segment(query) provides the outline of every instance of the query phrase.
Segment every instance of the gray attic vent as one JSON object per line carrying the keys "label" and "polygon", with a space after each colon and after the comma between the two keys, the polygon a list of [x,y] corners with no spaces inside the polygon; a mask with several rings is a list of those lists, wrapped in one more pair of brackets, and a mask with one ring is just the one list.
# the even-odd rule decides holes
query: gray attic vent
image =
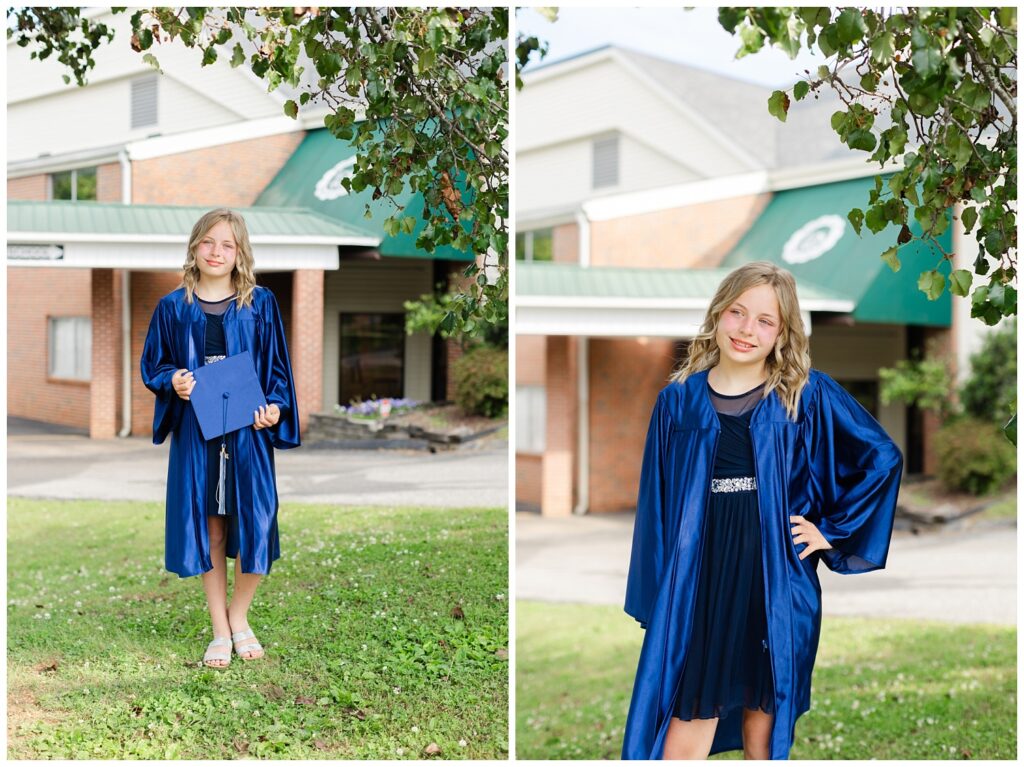
{"label": "gray attic vent", "polygon": [[157,77],[153,74],[131,80],[131,129],[157,125]]}
{"label": "gray attic vent", "polygon": [[594,140],[592,146],[592,188],[596,189],[602,187],[617,185],[619,180],[619,146],[618,135]]}

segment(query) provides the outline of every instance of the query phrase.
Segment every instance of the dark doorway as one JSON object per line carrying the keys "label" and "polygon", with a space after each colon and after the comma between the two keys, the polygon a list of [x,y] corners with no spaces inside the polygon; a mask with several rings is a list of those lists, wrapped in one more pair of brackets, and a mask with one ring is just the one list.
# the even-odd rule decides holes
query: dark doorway
{"label": "dark doorway", "polygon": [[339,403],[345,405],[355,400],[366,400],[376,398],[401,398],[404,392],[405,313],[340,313]]}

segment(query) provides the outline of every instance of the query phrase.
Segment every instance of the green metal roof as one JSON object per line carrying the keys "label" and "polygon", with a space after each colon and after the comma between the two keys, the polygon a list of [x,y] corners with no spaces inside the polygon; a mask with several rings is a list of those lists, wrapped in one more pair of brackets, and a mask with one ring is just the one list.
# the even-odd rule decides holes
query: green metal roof
{"label": "green metal roof", "polygon": [[[422,217],[424,202],[422,195],[407,188],[394,199],[405,207],[404,215],[413,216],[417,223],[413,232],[388,236],[383,229],[383,221],[395,211],[393,205],[384,199],[372,200],[372,188],[360,192],[344,193],[339,180],[351,166],[357,150],[350,142],[335,138],[326,128],[310,132],[271,182],[256,199],[255,206],[296,206],[310,209],[339,222],[367,229],[380,239],[379,252],[384,256],[408,257],[445,260],[473,260],[474,256],[447,246],[441,247],[430,253],[416,247],[415,242],[425,223]],[[367,204],[371,209],[372,219],[364,217]]]}
{"label": "green metal roof", "polygon": [[[900,248],[901,270],[895,273],[881,260],[880,254],[895,243],[899,228],[892,224],[876,235],[864,226],[859,237],[847,219],[847,214],[854,206],[866,211],[869,192],[874,186],[874,177],[857,179],[777,192],[756,221],[721,265],[732,268],[753,260],[769,260],[792,272],[799,285],[809,282],[824,286],[856,302],[852,317],[863,322],[926,325],[948,327],[951,323],[951,298],[948,291],[933,302],[916,287],[920,272],[933,268],[938,258],[925,244],[915,241]],[[951,251],[952,231],[950,226],[938,240],[946,252]],[[915,235],[920,235],[920,226],[914,220],[909,226]],[[950,266],[946,263],[939,270],[948,275]],[[883,177],[883,191],[887,190],[888,174]]]}
{"label": "green metal roof", "polygon": [[[640,301],[669,300],[689,300],[702,303],[710,300],[721,281],[732,270],[725,268],[700,269],[625,268],[615,267],[583,267],[576,263],[535,262],[517,261],[515,265],[515,288],[517,297],[536,297],[545,296],[575,299],[632,299]],[[823,288],[808,281],[797,283],[800,302],[846,302],[846,297],[835,291]]]}
{"label": "green metal roof", "polygon": [[[213,206],[130,205],[87,201],[7,201],[7,233],[67,233],[103,235],[169,235],[187,238],[197,220]],[[251,237],[335,238],[376,242],[374,235],[366,229],[333,219],[307,209],[295,208],[260,207],[232,208],[244,217]]]}

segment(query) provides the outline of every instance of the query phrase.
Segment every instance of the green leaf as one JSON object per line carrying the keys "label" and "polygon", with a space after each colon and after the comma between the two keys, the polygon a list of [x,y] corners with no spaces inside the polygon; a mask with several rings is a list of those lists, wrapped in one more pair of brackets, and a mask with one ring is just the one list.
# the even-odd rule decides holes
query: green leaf
{"label": "green leaf", "polygon": [[230,63],[233,68],[235,68],[245,62],[245,57],[244,52],[240,43],[236,43],[233,49],[232,57]]}
{"label": "green leaf", "polygon": [[298,106],[294,100],[287,100],[283,107],[285,115],[294,119],[297,117],[298,111]]}
{"label": "green leaf", "polygon": [[854,8],[847,8],[841,12],[836,22],[836,28],[840,42],[847,44],[853,43],[861,40],[868,31],[861,11]]}
{"label": "green leaf", "polygon": [[973,146],[969,138],[956,125],[948,125],[946,131],[944,145],[953,163],[954,167],[958,170],[962,170],[970,159],[973,152]]}
{"label": "green leaf", "polygon": [[927,78],[938,72],[942,64],[942,50],[930,44],[924,47],[919,48],[913,52],[911,62],[916,71],[920,74],[922,78]]}
{"label": "green leaf", "polygon": [[383,229],[388,236],[393,237],[397,235],[399,230],[400,225],[398,220],[392,216],[390,216],[383,221]]}
{"label": "green leaf", "polygon": [[408,234],[412,234],[415,228],[416,224],[416,219],[411,216],[407,216],[402,218],[401,223],[401,228],[404,233]]}
{"label": "green leaf", "polygon": [[977,208],[972,207],[965,207],[961,214],[961,219],[965,233],[970,233],[976,223],[978,216]]}
{"label": "green leaf", "polygon": [[875,135],[869,130],[862,129],[858,129],[851,132],[847,139],[848,146],[852,149],[858,149],[866,151],[870,151],[874,149],[877,143]]}
{"label": "green leaf", "polygon": [[937,300],[941,295],[945,287],[945,276],[936,270],[931,270],[920,274],[918,286],[921,291],[926,293],[929,300]]}
{"label": "green leaf", "polygon": [[950,292],[954,295],[965,297],[969,294],[972,282],[972,273],[964,269],[956,269],[950,275]]}
{"label": "green leaf", "polygon": [[879,78],[877,73],[873,72],[869,72],[862,76],[860,83],[863,90],[874,93],[877,87]]}
{"label": "green leaf", "polygon": [[417,65],[418,73],[422,75],[433,67],[436,61],[436,52],[431,48],[425,47],[420,50]]}
{"label": "green leaf", "polygon": [[876,234],[883,230],[889,224],[884,214],[884,205],[874,205],[868,209],[865,215],[865,223],[872,232]]}
{"label": "green leaf", "polygon": [[201,65],[206,66],[213,64],[217,59],[217,52],[214,46],[212,44],[203,51],[203,55]]}
{"label": "green leaf", "polygon": [[847,216],[857,235],[860,236],[864,218],[864,214],[862,210],[858,208],[854,208],[849,212]]}
{"label": "green leaf", "polygon": [[143,56],[143,62],[148,64],[162,74],[164,74],[160,68],[158,61],[154,55],[150,53],[148,53]]}
{"label": "green leaf", "polygon": [[892,60],[895,51],[893,35],[889,32],[886,32],[874,38],[870,41],[871,60],[880,67],[884,68],[888,67]]}
{"label": "green leaf", "polygon": [[898,246],[892,246],[882,253],[881,257],[887,264],[893,272],[898,272],[901,267],[901,263],[897,254]]}
{"label": "green leaf", "polygon": [[768,101],[768,112],[780,120],[785,123],[790,101],[788,96],[784,91],[776,90],[771,95]]}
{"label": "green leaf", "polygon": [[1017,416],[1015,413],[1008,421],[1003,428],[1003,431],[1007,439],[1015,446],[1017,445]]}
{"label": "green leaf", "polygon": [[793,90],[794,98],[798,101],[803,99],[807,94],[810,87],[808,82],[802,80],[795,83]]}
{"label": "green leaf", "polygon": [[990,91],[985,87],[978,83],[970,79],[964,79],[954,93],[955,97],[962,101],[969,108],[975,111],[980,112],[990,105],[991,98]]}

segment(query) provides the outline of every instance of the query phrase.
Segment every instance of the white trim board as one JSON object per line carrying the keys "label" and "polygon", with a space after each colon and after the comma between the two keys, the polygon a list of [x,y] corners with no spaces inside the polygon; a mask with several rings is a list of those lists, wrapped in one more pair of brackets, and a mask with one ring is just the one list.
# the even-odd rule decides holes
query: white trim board
{"label": "white trim board", "polygon": [[[184,242],[145,243],[131,242],[85,242],[50,240],[63,245],[63,257],[59,260],[36,260],[6,259],[7,268],[110,268],[137,271],[181,271],[185,258]],[[267,244],[254,249],[257,271],[292,271],[302,269],[336,270],[340,267],[337,245],[310,245],[294,246]],[[17,244],[8,240],[9,245]]]}

